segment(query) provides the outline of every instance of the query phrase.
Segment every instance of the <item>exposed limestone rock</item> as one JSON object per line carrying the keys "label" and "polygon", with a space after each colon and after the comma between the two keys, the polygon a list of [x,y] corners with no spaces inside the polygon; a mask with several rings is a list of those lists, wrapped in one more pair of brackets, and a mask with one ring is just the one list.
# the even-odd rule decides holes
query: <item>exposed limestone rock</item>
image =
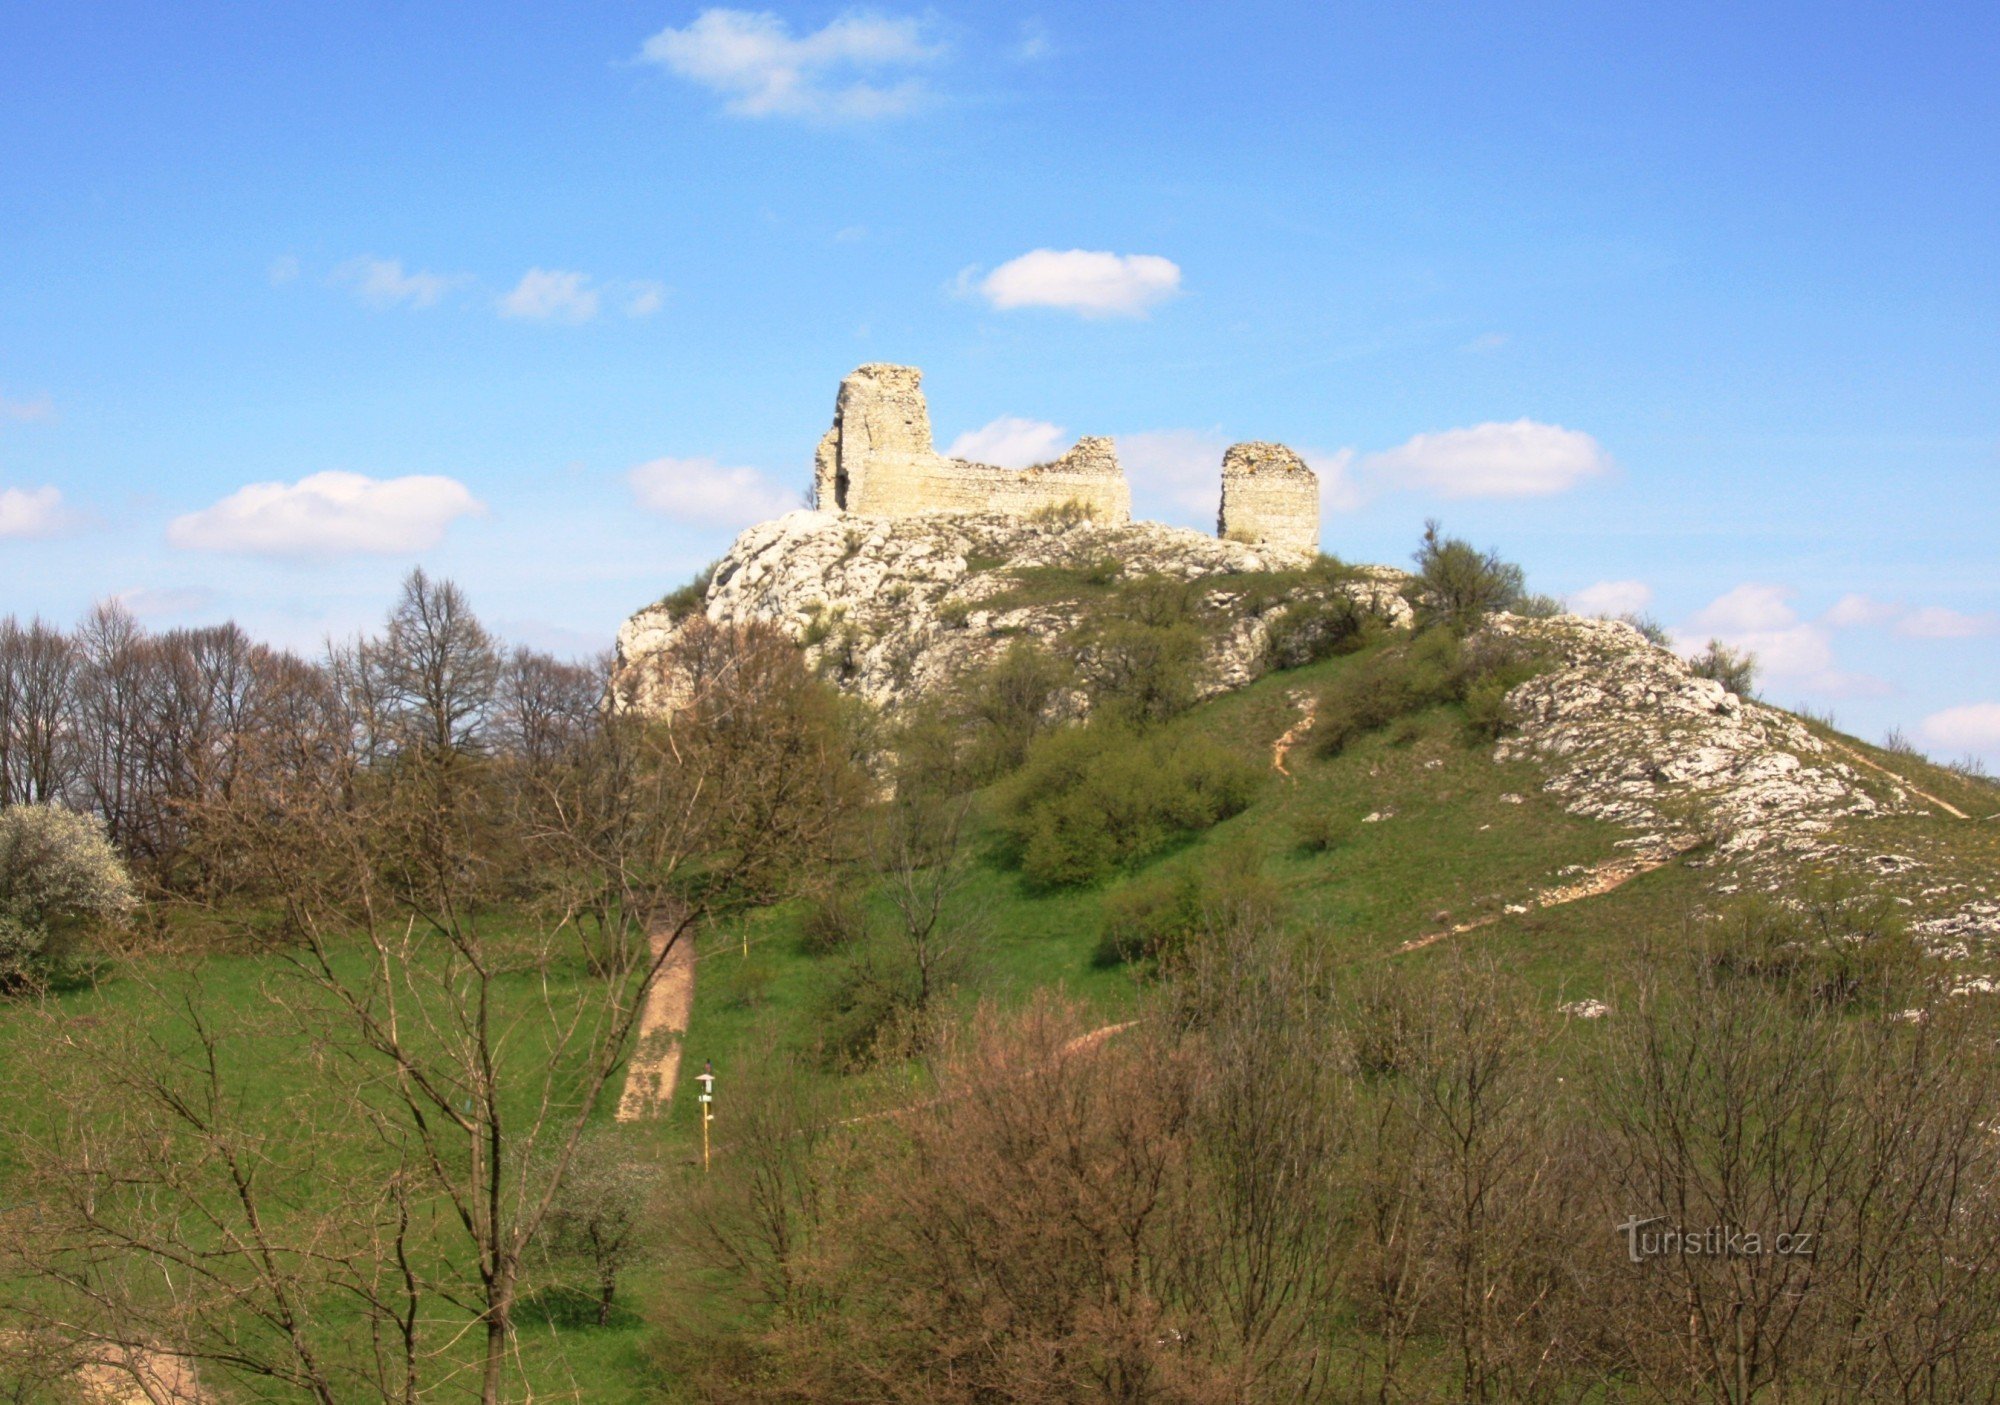
{"label": "exposed limestone rock", "polygon": [[820,442],[815,457],[815,506],[820,510],[872,517],[903,517],[931,513],[999,513],[1021,517],[1070,507],[1108,525],[1131,520],[1130,491],[1109,438],[1086,438],[1054,462],[1018,471],[946,457],[935,452],[918,368],[873,364],[860,367],[843,381],[837,398],[834,425]]}
{"label": "exposed limestone rock", "polygon": [[1535,758],[1551,771],[1547,787],[1580,813],[1651,831],[1707,827],[1727,855],[1768,850],[1801,854],[1829,852],[1821,837],[1842,817],[1874,815],[1906,807],[1893,795],[1878,801],[1857,773],[1791,715],[1732,694],[1623,622],[1563,616],[1543,621],[1501,616],[1488,627],[1498,633],[1526,635],[1556,647],[1565,666],[1522,684],[1508,695],[1520,732],[1499,742],[1495,759]]}
{"label": "exposed limestone rock", "polygon": [[1318,479],[1297,453],[1282,445],[1262,442],[1247,442],[1230,446],[1223,459],[1218,536],[1255,545],[1273,546],[1308,554],[1318,552],[1320,499]]}
{"label": "exposed limestone rock", "polygon": [[[1016,636],[1053,641],[1090,618],[1089,601],[1058,599],[1020,603],[1022,571],[1038,567],[1096,568],[1113,562],[1120,577],[1158,575],[1213,585],[1204,596],[1210,639],[1197,690],[1203,697],[1243,686],[1264,672],[1268,622],[1283,606],[1331,588],[1308,584],[1290,596],[1265,593],[1254,603],[1238,600],[1231,579],[1298,565],[1296,554],[1253,547],[1159,524],[1047,520],[1030,521],[998,514],[871,518],[802,510],[747,530],[718,565],[701,612],[714,623],[770,623],[801,642],[809,662],[846,689],[892,710],[997,657]],[[665,660],[682,623],[657,605],[634,615],[619,633],[615,689],[621,704],[648,710],[671,709],[676,685]],[[1408,624],[1409,607],[1398,592],[1403,574],[1381,567],[1337,588],[1392,624]]]}

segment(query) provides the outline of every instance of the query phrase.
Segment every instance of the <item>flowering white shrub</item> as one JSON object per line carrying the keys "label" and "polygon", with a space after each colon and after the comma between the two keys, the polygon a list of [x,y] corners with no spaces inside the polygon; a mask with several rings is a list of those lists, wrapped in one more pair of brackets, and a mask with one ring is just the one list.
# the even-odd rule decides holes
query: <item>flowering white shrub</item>
{"label": "flowering white shrub", "polygon": [[58,806],[37,804],[0,808],[0,989],[44,973],[62,937],[86,922],[113,918],[129,910],[137,901],[131,878],[99,819]]}

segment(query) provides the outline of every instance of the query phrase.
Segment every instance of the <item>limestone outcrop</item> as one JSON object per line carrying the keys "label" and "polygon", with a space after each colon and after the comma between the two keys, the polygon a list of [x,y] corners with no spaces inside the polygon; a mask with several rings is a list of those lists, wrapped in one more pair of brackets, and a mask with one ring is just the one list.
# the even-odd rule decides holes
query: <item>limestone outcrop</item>
{"label": "limestone outcrop", "polygon": [[1297,453],[1280,444],[1249,442],[1230,446],[1223,460],[1218,535],[1231,540],[1307,554],[1318,552],[1320,497],[1317,477]]}
{"label": "limestone outcrop", "polygon": [[994,513],[1023,518],[1045,511],[1070,511],[1110,525],[1131,520],[1131,493],[1110,438],[1086,437],[1055,461],[1018,471],[949,457],[936,453],[918,368],[873,363],[859,368],[843,380],[836,401],[834,424],[820,442],[815,458],[815,507],[820,511],[893,518],[936,513]]}
{"label": "limestone outcrop", "polygon": [[[1203,697],[1243,686],[1264,672],[1268,625],[1282,609],[1337,588],[1392,625],[1408,624],[1411,609],[1399,592],[1404,574],[1381,567],[1335,586],[1301,580],[1282,592],[1268,589],[1269,572],[1296,568],[1297,556],[1154,523],[1113,523],[1051,515],[1035,521],[997,513],[867,517],[803,510],[748,529],[719,563],[697,613],[718,624],[768,623],[799,641],[810,664],[848,691],[893,711],[994,659],[1018,636],[1053,643],[1094,618],[1093,580],[1155,576],[1203,584],[1206,653],[1198,668],[1197,690]],[[693,616],[662,604],[637,612],[619,633],[614,692],[619,704],[646,710],[670,710],[676,693],[669,654]]]}

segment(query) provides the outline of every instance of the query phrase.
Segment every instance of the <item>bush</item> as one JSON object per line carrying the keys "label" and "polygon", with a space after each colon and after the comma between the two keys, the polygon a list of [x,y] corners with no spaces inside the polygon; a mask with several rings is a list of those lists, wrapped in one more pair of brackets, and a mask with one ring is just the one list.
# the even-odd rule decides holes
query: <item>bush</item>
{"label": "bush", "polygon": [[1704,652],[1688,660],[1692,672],[1697,676],[1719,682],[1730,692],[1746,698],[1754,695],[1754,685],[1758,664],[1754,653],[1747,650],[1734,650],[1717,639],[1711,639]]}
{"label": "bush", "polygon": [[1293,824],[1293,834],[1298,850],[1310,854],[1323,854],[1343,846],[1352,840],[1356,832],[1355,822],[1349,817],[1330,809],[1314,809],[1298,817]]}
{"label": "bush", "polygon": [[1032,640],[1016,638],[993,664],[967,678],[961,689],[974,730],[968,769],[975,784],[985,784],[1021,766],[1031,744],[1054,725],[1052,715],[1058,696],[1071,680],[1068,667]]}
{"label": "bush", "polygon": [[672,620],[677,622],[699,611],[703,606],[720,562],[711,562],[688,583],[671,592],[660,600],[658,607],[664,610]]}
{"label": "bush", "polygon": [[60,966],[68,940],[88,923],[112,919],[129,910],[136,902],[132,881],[98,818],[53,805],[35,804],[0,809],[0,989],[47,978]]}
{"label": "bush", "polygon": [[1441,537],[1437,520],[1427,522],[1424,537],[1414,559],[1417,566],[1416,607],[1422,622],[1441,624],[1461,634],[1470,633],[1488,613],[1513,609],[1523,599],[1525,582],[1523,569],[1500,558],[1494,551],[1480,552],[1462,539]]}
{"label": "bush", "polygon": [[1621,621],[1629,625],[1640,633],[1648,642],[1658,647],[1665,648],[1671,647],[1671,637],[1665,628],[1651,615],[1641,612],[1627,612],[1616,617]]}
{"label": "bush", "polygon": [[[1430,630],[1410,642],[1361,659],[1320,696],[1313,733],[1321,755],[1337,755],[1360,736],[1387,727],[1431,707],[1456,702],[1465,704],[1466,740],[1476,743],[1499,736],[1512,721],[1504,699],[1513,688],[1551,666],[1551,656],[1535,644],[1513,637],[1484,637],[1465,642],[1449,630]],[[1413,740],[1417,732],[1412,726],[1398,728],[1398,741]]]}
{"label": "bush", "polygon": [[859,945],[867,937],[869,922],[865,894],[852,888],[835,888],[810,899],[800,925],[801,946],[807,954],[820,956],[833,954]]}
{"label": "bush", "polygon": [[1892,897],[1823,884],[1782,899],[1757,896],[1740,900],[1710,919],[1698,945],[1700,963],[1715,976],[1757,982],[1812,1004],[1843,1007],[1870,1000],[1895,1008],[1914,997],[1920,974],[1919,952]]}
{"label": "bush", "polygon": [[1266,925],[1276,919],[1283,904],[1277,885],[1262,873],[1255,852],[1245,846],[1229,850],[1207,866],[1193,866],[1137,884],[1107,898],[1093,961],[1100,967],[1173,957],[1183,953],[1192,939],[1215,932]]}
{"label": "bush", "polygon": [[1040,886],[1073,886],[1097,881],[1121,863],[1159,851],[1177,837],[1208,828],[1247,807],[1262,776],[1260,768],[1219,746],[1200,738],[1144,737],[1106,718],[1052,734],[1037,742],[1007,794],[1005,826],[1023,873]]}
{"label": "bush", "polygon": [[1360,648],[1366,641],[1369,616],[1354,599],[1342,593],[1322,600],[1301,600],[1288,605],[1272,619],[1267,629],[1264,649],[1267,666],[1273,669],[1296,668]]}
{"label": "bush", "polygon": [[1196,701],[1197,667],[1203,644],[1202,634],[1191,622],[1158,625],[1130,619],[1114,619],[1096,631],[1083,649],[1093,711],[1138,726],[1160,723],[1187,711]]}

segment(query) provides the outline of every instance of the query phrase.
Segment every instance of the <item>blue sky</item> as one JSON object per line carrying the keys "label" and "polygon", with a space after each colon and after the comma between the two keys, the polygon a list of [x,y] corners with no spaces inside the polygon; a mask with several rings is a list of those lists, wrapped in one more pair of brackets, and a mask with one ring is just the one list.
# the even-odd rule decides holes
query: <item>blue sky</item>
{"label": "blue sky", "polygon": [[412,562],[459,578],[485,616],[514,636],[570,652],[604,645],[624,615],[687,577],[749,522],[797,500],[841,374],[871,359],[923,365],[938,438],[1006,460],[1088,433],[1116,434],[1144,514],[1204,526],[1225,443],[1277,438],[1306,451],[1327,482],[1324,546],[1350,559],[1404,562],[1427,515],[1526,564],[1534,585],[1603,608],[1639,604],[1692,639],[1718,633],[1760,650],[1770,697],[1828,708],[1865,736],[1898,726],[1940,754],[2000,754],[2000,11],[1989,5],[1374,6],[1282,5],[721,9],[668,5],[53,6],[0,4],[0,532],[9,611],[66,620],[117,594],[156,629],[235,616],[257,635],[301,647],[376,620]]}

